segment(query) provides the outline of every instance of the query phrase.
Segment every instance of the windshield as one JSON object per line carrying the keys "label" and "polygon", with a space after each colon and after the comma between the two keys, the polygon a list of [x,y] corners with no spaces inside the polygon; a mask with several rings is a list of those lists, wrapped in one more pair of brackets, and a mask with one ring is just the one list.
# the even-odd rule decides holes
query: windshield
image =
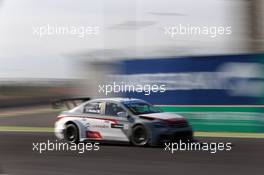
{"label": "windshield", "polygon": [[133,114],[138,115],[143,114],[158,113],[163,112],[159,108],[142,101],[129,101],[127,102],[123,102],[123,105],[130,110]]}

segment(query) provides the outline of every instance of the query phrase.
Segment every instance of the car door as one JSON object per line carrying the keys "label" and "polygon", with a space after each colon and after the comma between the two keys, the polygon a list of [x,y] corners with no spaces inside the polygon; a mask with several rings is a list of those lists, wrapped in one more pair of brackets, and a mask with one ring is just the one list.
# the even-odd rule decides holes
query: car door
{"label": "car door", "polygon": [[127,117],[122,117],[118,116],[118,113],[121,112],[127,112],[122,106],[115,102],[106,102],[105,105],[105,117],[110,120],[113,121],[110,128],[108,128],[109,135],[111,140],[124,141],[129,141],[128,134],[129,126],[130,122],[129,122]]}
{"label": "car door", "polygon": [[100,139],[107,140],[111,139],[112,135],[109,131],[113,122],[111,119],[106,118],[104,114],[105,104],[105,102],[99,101],[94,101],[86,104],[83,109],[84,118],[83,119],[83,124],[84,122],[87,128],[88,135],[87,137],[91,139]]}

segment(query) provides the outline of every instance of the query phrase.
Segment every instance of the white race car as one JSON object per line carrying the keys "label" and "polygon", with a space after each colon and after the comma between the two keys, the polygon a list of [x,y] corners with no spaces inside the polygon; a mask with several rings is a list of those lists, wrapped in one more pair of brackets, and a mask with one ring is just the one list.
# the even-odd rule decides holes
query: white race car
{"label": "white race car", "polygon": [[[185,118],[177,114],[171,113],[163,112],[158,108],[140,99],[124,98],[109,98],[88,100],[90,98],[73,98],[71,99],[66,99],[57,101],[53,103],[57,106],[64,103],[70,108],[69,104],[74,104],[74,108],[63,112],[58,117],[55,126],[55,133],[58,139],[63,139],[67,141],[76,143],[84,141],[96,141],[94,140],[129,142],[138,146],[151,145],[155,146],[167,142],[183,139],[187,141],[193,139],[193,132],[191,126]],[[81,104],[77,105],[76,101],[84,100]]]}

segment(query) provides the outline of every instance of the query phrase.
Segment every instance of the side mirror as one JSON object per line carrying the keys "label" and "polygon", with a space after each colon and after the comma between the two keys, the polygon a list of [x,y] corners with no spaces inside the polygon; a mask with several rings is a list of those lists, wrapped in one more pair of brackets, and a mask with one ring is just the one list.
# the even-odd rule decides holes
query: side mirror
{"label": "side mirror", "polygon": [[128,117],[128,113],[126,112],[118,112],[117,115],[119,117],[123,117],[124,118]]}

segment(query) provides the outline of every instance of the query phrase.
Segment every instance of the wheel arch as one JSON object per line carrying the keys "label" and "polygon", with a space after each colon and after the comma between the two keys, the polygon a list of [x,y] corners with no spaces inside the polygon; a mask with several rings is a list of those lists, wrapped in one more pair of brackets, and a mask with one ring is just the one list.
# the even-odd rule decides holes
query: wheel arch
{"label": "wheel arch", "polygon": [[135,123],[132,127],[131,129],[135,128],[136,126],[140,126],[147,127],[142,123]]}
{"label": "wheel arch", "polygon": [[150,141],[151,143],[152,133],[150,131],[149,127],[145,124],[143,123],[135,123],[131,128],[131,130],[129,138],[130,142],[132,142],[131,139],[132,139],[133,129],[138,126],[141,126],[145,128],[148,136],[148,142],[147,140],[148,144],[147,142],[148,145]]}
{"label": "wheel arch", "polygon": [[85,135],[86,131],[85,133],[86,129],[85,127],[80,121],[76,120],[69,120],[65,122],[64,125],[65,126],[69,124],[73,124],[78,128],[79,134],[79,141],[83,140],[83,138],[86,138],[86,133]]}

